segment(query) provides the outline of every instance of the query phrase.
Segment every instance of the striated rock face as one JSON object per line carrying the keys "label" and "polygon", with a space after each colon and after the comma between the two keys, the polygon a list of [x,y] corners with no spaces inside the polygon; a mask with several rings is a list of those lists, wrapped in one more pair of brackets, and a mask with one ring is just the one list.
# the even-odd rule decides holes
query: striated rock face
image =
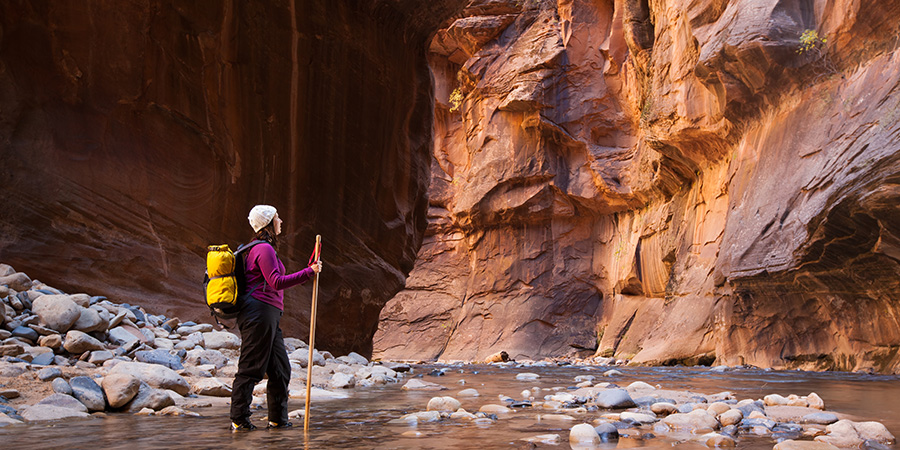
{"label": "striated rock face", "polygon": [[[245,216],[255,203],[275,204],[286,224],[280,252],[289,270],[304,268],[316,234],[323,234],[326,269],[322,281],[317,344],[338,352],[369,349],[381,307],[401,286],[413,263],[425,229],[426,199],[431,150],[432,84],[425,57],[429,34],[463,4],[463,0],[428,2],[383,0],[227,1],[200,4],[165,0],[60,2],[15,0],[0,5],[0,260],[65,289],[102,293],[123,302],[135,301],[183,319],[207,317],[201,284],[206,245],[247,242],[252,235]],[[306,334],[311,285],[286,291],[288,310],[282,325],[290,335]]]}
{"label": "striated rock face", "polygon": [[[434,144],[426,236],[404,289],[384,307],[375,341],[375,357],[398,358],[481,359],[502,349],[519,359],[577,353],[627,358],[639,363],[688,363],[749,364],[772,367],[900,372],[900,281],[900,213],[900,143],[900,53],[896,52],[900,2],[735,0],[497,1],[472,1],[460,18],[446,21],[430,44],[429,63],[435,79]],[[803,31],[813,29],[822,40],[815,49],[798,52]]]}

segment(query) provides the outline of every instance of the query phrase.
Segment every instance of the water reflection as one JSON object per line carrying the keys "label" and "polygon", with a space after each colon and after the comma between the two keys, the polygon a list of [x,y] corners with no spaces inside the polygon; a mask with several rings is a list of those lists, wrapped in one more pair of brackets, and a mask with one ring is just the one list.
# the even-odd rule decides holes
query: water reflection
{"label": "water reflection", "polygon": [[[738,398],[760,398],[771,393],[806,395],[814,391],[823,398],[828,409],[853,416],[858,420],[876,420],[884,423],[893,434],[900,436],[900,385],[898,377],[842,373],[779,372],[756,370],[739,370],[717,373],[704,368],[616,368],[624,374],[614,378],[602,377],[608,367],[540,367],[453,366],[442,376],[423,375],[425,379],[448,387],[445,391],[401,391],[401,384],[356,390],[349,399],[317,402],[312,405],[310,434],[305,437],[300,419],[294,429],[233,434],[228,429],[228,411],[224,406],[196,410],[205,417],[141,417],[112,413],[107,418],[38,425],[7,426],[0,429],[0,447],[5,449],[38,447],[51,449],[96,448],[146,449],[165,448],[205,449],[209,448],[426,449],[568,448],[568,431],[574,424],[593,420],[603,412],[566,413],[576,418],[576,422],[537,420],[537,416],[551,411],[519,410],[487,426],[479,426],[470,422],[446,420],[438,423],[420,423],[415,427],[386,424],[404,414],[424,410],[428,400],[437,395],[455,396],[467,411],[477,411],[483,404],[500,404],[499,394],[519,399],[523,390],[538,387],[542,389],[574,387],[574,376],[593,375],[600,381],[612,381],[624,387],[634,381],[643,381],[666,389],[685,390],[707,394],[730,390]],[[640,434],[634,433],[602,448],[654,448],[707,449],[689,437],[652,436],[652,427],[641,427]],[[771,449],[775,442],[771,437],[742,437],[738,441],[738,449]],[[547,434],[560,434],[560,445],[524,442],[520,439]],[[515,375],[523,372],[537,373],[541,378],[531,381],[516,381]],[[478,389],[479,397],[457,397],[456,392],[468,388]],[[415,374],[428,374],[435,366],[416,366]],[[291,400],[290,410],[303,409],[303,400]],[[264,410],[253,413],[256,420],[264,417]],[[540,397],[553,391],[543,391],[534,397]]]}

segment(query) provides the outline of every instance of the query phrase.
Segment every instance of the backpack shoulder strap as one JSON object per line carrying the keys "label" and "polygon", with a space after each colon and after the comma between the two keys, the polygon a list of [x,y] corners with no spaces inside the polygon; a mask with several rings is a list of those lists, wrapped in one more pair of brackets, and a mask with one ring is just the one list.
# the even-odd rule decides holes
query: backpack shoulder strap
{"label": "backpack shoulder strap", "polygon": [[243,253],[248,250],[257,245],[263,243],[267,243],[266,241],[262,240],[254,240],[250,242],[242,245],[238,247],[238,249],[233,253],[236,255]]}

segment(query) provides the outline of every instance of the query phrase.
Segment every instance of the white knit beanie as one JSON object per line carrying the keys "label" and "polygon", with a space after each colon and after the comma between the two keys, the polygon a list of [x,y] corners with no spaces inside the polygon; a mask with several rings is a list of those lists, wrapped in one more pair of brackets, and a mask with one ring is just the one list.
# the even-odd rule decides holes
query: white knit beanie
{"label": "white knit beanie", "polygon": [[248,217],[249,222],[254,231],[258,232],[272,221],[278,211],[273,206],[265,205],[256,205],[251,210]]}

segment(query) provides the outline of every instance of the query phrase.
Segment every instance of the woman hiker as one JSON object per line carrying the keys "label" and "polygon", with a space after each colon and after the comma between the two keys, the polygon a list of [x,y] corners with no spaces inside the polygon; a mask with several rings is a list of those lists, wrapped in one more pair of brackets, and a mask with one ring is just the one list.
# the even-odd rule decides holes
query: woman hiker
{"label": "woman hiker", "polygon": [[282,222],[273,206],[257,205],[250,211],[248,219],[256,235],[254,240],[262,241],[245,252],[245,266],[247,289],[251,294],[246,299],[237,318],[242,341],[238,370],[235,376],[231,401],[231,429],[237,431],[248,431],[256,428],[250,421],[250,405],[254,388],[264,375],[268,376],[267,394],[268,416],[268,428],[284,428],[293,426],[288,420],[288,387],[291,376],[291,369],[284,343],[280,322],[284,307],[283,290],[306,282],[322,270],[321,262],[317,261],[307,268],[291,274],[286,274],[284,266],[276,254],[277,237],[281,232]]}

